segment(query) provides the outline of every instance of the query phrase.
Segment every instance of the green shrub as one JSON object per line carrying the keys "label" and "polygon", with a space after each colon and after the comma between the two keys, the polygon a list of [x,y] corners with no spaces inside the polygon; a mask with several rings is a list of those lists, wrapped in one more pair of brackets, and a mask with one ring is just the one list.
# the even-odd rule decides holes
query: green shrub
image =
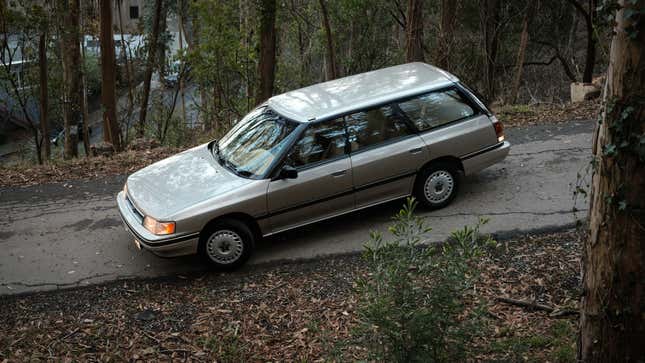
{"label": "green shrub", "polygon": [[487,221],[481,220],[475,228],[466,227],[452,234],[452,242],[439,245],[421,246],[423,236],[432,229],[426,227],[422,218],[414,215],[416,202],[410,198],[394,219],[394,224],[390,229],[394,239],[385,242],[380,234],[373,232],[363,254],[368,273],[357,280],[359,326],[356,331],[359,342],[365,344],[373,359],[402,362],[439,362],[460,360],[464,358],[464,344],[475,330],[469,324],[476,320],[465,316],[464,296],[472,284],[476,272],[471,262],[480,252],[481,240],[479,236],[479,226]]}

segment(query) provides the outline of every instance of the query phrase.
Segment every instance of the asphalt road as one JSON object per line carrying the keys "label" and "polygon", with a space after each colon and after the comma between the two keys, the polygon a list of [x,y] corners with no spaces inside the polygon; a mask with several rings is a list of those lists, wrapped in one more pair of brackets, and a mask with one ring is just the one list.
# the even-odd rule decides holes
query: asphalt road
{"label": "asphalt road", "polygon": [[[163,259],[135,248],[132,238],[122,226],[115,204],[115,193],[122,188],[126,176],[117,176],[100,180],[87,182],[76,181],[19,188],[0,188],[0,295],[73,287],[119,279],[178,275],[206,271],[207,267],[195,257]],[[452,230],[477,222],[479,216],[491,218],[482,231],[506,235],[542,230],[560,229],[572,226],[576,219],[586,217],[587,201],[578,201],[576,207],[581,211],[574,215],[573,191],[579,174],[585,175],[590,158],[592,122],[571,122],[554,126],[534,126],[507,130],[507,137],[513,145],[508,158],[501,163],[465,179],[457,198],[450,206],[435,212],[420,211],[434,230],[426,237],[429,242],[444,240]],[[274,236],[261,242],[247,269],[256,264],[293,259],[312,258],[324,255],[360,251],[371,230],[386,231],[392,216],[404,202],[397,201]]]}

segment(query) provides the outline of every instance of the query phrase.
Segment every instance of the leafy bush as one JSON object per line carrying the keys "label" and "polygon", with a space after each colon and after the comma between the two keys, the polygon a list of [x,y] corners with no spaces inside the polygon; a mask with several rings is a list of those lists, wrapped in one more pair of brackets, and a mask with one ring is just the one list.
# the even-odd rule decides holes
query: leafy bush
{"label": "leafy bush", "polygon": [[101,71],[98,57],[93,55],[87,55],[84,60],[84,66],[86,81],[88,97],[92,99],[100,96],[102,79],[101,81]]}
{"label": "leafy bush", "polygon": [[482,219],[474,228],[468,227],[453,233],[451,243],[421,247],[423,236],[431,230],[425,224],[422,218],[414,215],[416,202],[409,198],[407,202],[394,218],[394,225],[389,227],[394,239],[385,242],[381,234],[372,232],[370,241],[365,247],[363,257],[367,265],[367,274],[357,279],[358,302],[357,310],[360,323],[357,332],[360,340],[368,347],[373,359],[402,362],[433,362],[453,361],[463,359],[464,345],[474,329],[469,325],[477,320],[465,316],[464,296],[471,286],[476,273],[471,260],[480,254],[482,242],[491,242],[490,237],[482,241],[479,234],[479,227],[488,221]]}

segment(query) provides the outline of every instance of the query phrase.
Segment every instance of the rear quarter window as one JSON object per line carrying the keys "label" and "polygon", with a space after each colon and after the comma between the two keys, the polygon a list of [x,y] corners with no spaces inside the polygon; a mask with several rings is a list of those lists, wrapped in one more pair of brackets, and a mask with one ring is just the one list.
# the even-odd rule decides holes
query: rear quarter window
{"label": "rear quarter window", "polygon": [[451,88],[446,90],[436,91],[429,93],[404,101],[397,103],[400,109],[415,125],[421,131],[428,130],[437,127],[462,119],[470,117],[478,113],[477,109],[470,104],[456,89]]}

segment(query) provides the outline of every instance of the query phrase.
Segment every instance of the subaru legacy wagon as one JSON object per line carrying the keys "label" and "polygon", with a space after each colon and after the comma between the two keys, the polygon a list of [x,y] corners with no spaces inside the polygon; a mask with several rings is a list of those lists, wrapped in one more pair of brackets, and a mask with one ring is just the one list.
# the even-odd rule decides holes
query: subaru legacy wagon
{"label": "subaru legacy wagon", "polygon": [[448,205],[456,196],[461,176],[472,174],[504,159],[510,151],[510,145],[504,138],[502,125],[473,92],[450,73],[425,63],[410,63],[325,82],[274,96],[244,117],[223,138],[193,148],[148,166],[129,176],[116,201],[122,218],[139,247],[167,257],[199,253],[217,268],[230,269],[243,264],[252,254],[255,242],[260,238],[298,227],[411,195],[428,208],[435,209]]}

